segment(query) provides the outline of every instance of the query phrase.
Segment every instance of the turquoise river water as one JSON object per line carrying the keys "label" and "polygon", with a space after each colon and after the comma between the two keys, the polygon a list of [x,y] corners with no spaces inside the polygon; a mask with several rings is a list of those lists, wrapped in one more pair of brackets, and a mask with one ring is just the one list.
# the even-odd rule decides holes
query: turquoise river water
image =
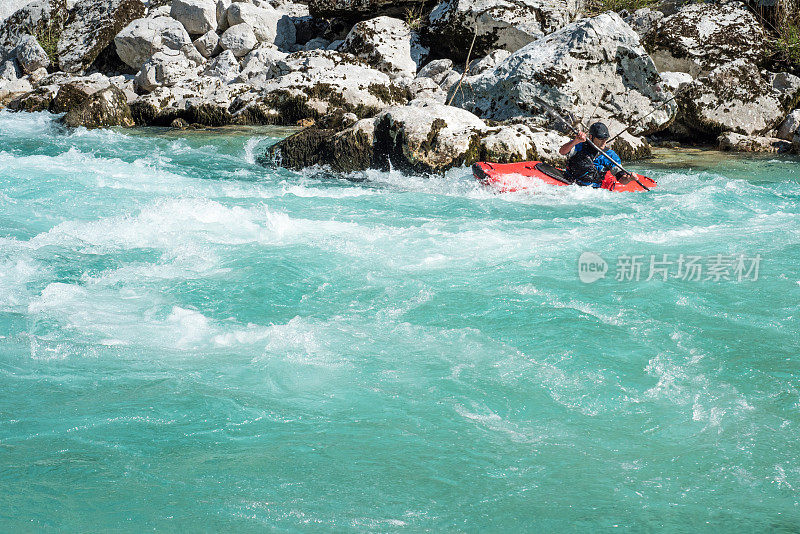
{"label": "turquoise river water", "polygon": [[161,130],[63,131],[50,115],[0,113],[0,531],[368,532],[421,531],[515,532],[654,531],[799,532],[800,509],[800,161],[782,158],[726,157],[707,152],[666,153],[633,167],[660,182],[650,194],[618,194],[578,187],[546,187],[527,193],[493,194],[460,168],[435,179],[369,171],[343,179],[317,172],[293,173],[259,166],[257,157],[285,131],[261,130],[177,134]]}

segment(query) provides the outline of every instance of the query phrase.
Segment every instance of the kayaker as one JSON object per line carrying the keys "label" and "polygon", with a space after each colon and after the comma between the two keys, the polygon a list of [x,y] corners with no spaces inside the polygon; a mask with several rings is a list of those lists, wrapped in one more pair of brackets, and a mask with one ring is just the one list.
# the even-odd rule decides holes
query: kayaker
{"label": "kayaker", "polygon": [[[587,186],[600,187],[607,171],[611,172],[620,183],[627,184],[632,178],[613,163],[609,158],[602,154],[588,142],[586,133],[579,131],[574,139],[563,145],[559,150],[560,154],[565,156],[569,155],[565,172],[565,178],[577,184]],[[600,149],[606,152],[616,163],[621,164],[621,160],[613,149],[604,147],[610,136],[607,126],[601,122],[596,122],[589,127],[589,139]]]}

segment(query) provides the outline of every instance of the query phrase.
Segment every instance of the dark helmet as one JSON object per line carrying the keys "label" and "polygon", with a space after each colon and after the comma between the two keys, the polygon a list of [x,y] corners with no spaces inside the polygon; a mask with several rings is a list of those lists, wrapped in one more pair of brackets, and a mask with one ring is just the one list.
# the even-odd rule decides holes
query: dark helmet
{"label": "dark helmet", "polygon": [[589,133],[593,137],[601,139],[606,139],[610,138],[610,134],[608,128],[604,123],[600,122],[596,122],[590,126]]}

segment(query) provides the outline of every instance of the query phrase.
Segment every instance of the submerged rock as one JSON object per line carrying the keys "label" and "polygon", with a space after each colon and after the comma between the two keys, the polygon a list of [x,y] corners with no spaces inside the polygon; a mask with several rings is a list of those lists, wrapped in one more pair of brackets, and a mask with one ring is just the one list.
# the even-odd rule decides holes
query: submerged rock
{"label": "submerged rock", "polygon": [[640,44],[638,36],[615,12],[581,20],[526,46],[514,53],[494,68],[475,76],[469,76],[457,91],[451,88],[455,103],[484,118],[502,120],[528,115],[546,116],[545,105],[563,114],[568,111],[579,117],[612,117],[627,124],[634,124],[633,135],[646,135],[663,129],[671,123],[677,111],[677,105],[669,100],[672,95],[660,87],[661,78],[652,61]]}

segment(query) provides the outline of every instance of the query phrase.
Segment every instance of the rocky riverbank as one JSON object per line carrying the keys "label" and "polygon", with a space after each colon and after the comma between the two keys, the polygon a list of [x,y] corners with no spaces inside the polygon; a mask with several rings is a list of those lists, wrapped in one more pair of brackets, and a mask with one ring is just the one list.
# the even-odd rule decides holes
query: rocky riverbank
{"label": "rocky riverbank", "polygon": [[293,169],[322,163],[340,171],[390,167],[432,173],[483,159],[504,162],[538,159],[559,163],[558,147],[567,139],[551,109],[584,123],[604,119],[615,133],[631,126],[613,145],[626,160],[649,156],[651,143],[687,142],[714,144],[725,150],[783,152],[800,148],[800,77],[770,70],[768,36],[751,9],[739,2],[676,5],[674,1],[629,13],[608,12],[589,17],[583,0],[569,0],[556,4],[539,0],[442,0],[434,5],[421,0],[313,0],[293,2],[289,0],[34,0],[7,14],[0,27],[0,103],[12,110],[61,112],[66,125],[91,127],[152,125],[176,127],[269,124],[307,127],[270,148],[269,160]]}

